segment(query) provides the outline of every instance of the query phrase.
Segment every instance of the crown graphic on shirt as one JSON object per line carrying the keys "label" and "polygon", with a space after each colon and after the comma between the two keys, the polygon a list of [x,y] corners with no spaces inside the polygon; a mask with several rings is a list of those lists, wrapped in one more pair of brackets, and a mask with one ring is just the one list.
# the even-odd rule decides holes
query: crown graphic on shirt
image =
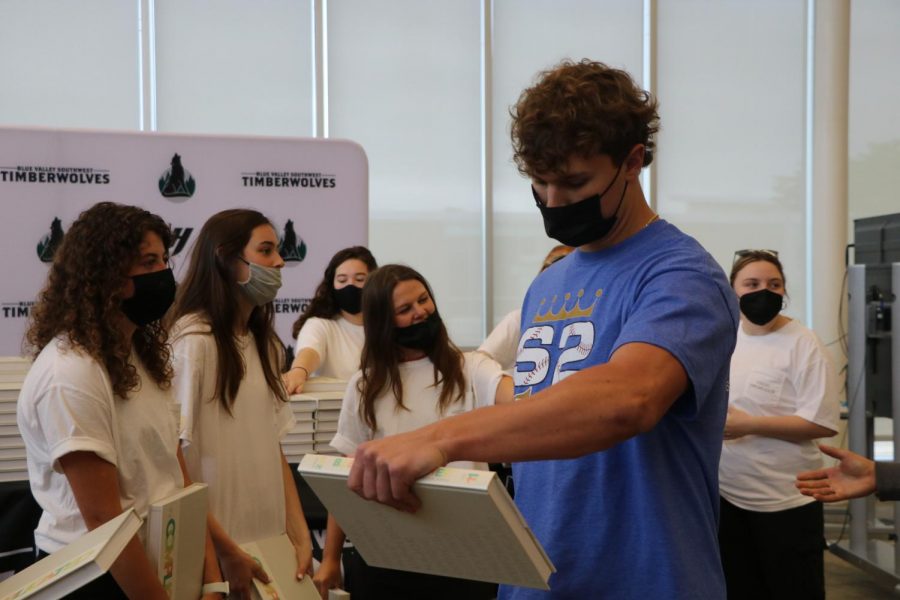
{"label": "crown graphic on shirt", "polygon": [[602,289],[598,289],[595,293],[593,302],[588,306],[582,309],[581,302],[584,295],[584,289],[578,291],[575,299],[568,308],[567,306],[572,298],[572,294],[567,292],[564,296],[563,301],[558,311],[554,312],[553,308],[559,296],[553,296],[549,307],[545,313],[541,314],[542,307],[546,304],[546,299],[542,299],[538,310],[533,321],[535,323],[542,323],[565,320],[570,318],[587,317],[591,316],[596,305],[603,293]]}

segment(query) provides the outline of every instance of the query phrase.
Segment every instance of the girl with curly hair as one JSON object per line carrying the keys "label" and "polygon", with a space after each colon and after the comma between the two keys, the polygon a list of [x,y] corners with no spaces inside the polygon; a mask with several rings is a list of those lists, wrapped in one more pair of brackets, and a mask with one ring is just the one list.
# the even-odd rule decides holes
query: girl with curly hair
{"label": "girl with curly hair", "polygon": [[[357,447],[366,441],[416,429],[451,415],[464,413],[480,407],[512,401],[513,382],[493,359],[480,352],[463,353],[452,342],[437,310],[431,289],[424,277],[410,267],[393,264],[381,267],[370,275],[363,291],[363,317],[365,337],[360,370],[349,381],[340,413],[338,430],[330,444],[345,455],[353,455]],[[355,553],[351,558],[347,588],[354,598],[494,598],[497,586],[477,582],[370,567]],[[315,579],[324,598],[327,590],[340,584],[340,558],[345,536],[336,521],[329,516],[322,566]],[[487,463],[450,463],[458,467],[488,469]]]}
{"label": "girl with curly hair", "polygon": [[182,407],[181,442],[189,475],[209,485],[210,509],[209,526],[223,572],[237,597],[249,596],[253,576],[268,582],[266,574],[238,544],[287,533],[296,550],[298,579],[311,569],[311,540],[291,470],[278,443],[295,424],[279,374],[284,350],[273,329],[274,300],[281,285],[281,269],[285,264],[278,251],[278,237],[269,219],[253,209],[231,209],[214,214],[203,226],[193,248],[186,276],[180,288],[171,317],[175,373],[174,380],[175,395]]}
{"label": "girl with curly hair", "polygon": [[314,297],[309,306],[293,326],[293,334],[296,339],[297,354],[289,371],[283,377],[288,394],[300,393],[307,379],[313,374],[346,380],[358,369],[363,342],[363,319],[361,311],[362,289],[368,275],[378,267],[375,258],[366,247],[354,246],[338,251],[326,267],[323,279],[317,288]]}
{"label": "girl with curly hair", "polygon": [[[26,339],[35,360],[25,380],[18,404],[17,421],[25,443],[32,494],[44,510],[34,536],[41,555],[55,552],[130,507],[145,518],[150,504],[171,494],[186,485],[178,455],[177,410],[169,390],[172,373],[167,336],[159,321],[171,305],[175,292],[175,279],[167,266],[171,232],[163,220],[141,208],[103,202],[83,212],[66,233],[35,306]],[[130,541],[107,574],[70,596],[74,598],[168,598],[137,537]],[[210,544],[204,577],[208,582],[221,579]]]}

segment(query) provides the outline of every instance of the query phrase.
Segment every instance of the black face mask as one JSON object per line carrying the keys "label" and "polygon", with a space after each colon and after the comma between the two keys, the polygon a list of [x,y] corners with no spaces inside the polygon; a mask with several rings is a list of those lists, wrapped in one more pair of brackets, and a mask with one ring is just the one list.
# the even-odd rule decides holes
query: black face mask
{"label": "black face mask", "polygon": [[420,322],[403,328],[396,328],[394,331],[394,340],[400,346],[407,348],[419,350],[427,352],[433,348],[440,330],[441,324],[441,319],[436,311]]}
{"label": "black face mask", "polygon": [[765,325],[774,319],[779,313],[783,306],[784,301],[783,296],[767,289],[763,289],[758,291],[747,293],[740,297],[739,301],[741,313],[751,322],[757,325]]}
{"label": "black face mask", "polygon": [[122,310],[128,319],[140,328],[162,318],[173,303],[175,297],[176,283],[171,269],[165,269],[157,272],[133,276],[134,288],[134,295],[122,301]]}
{"label": "black face mask", "polygon": [[599,240],[606,236],[613,227],[617,221],[617,215],[622,203],[627,187],[627,181],[615,212],[610,218],[603,217],[601,209],[601,199],[615,182],[622,167],[623,161],[609,185],[601,192],[578,202],[563,206],[548,208],[541,201],[533,185],[532,191],[536,204],[542,215],[546,234],[550,237],[570,247],[576,247]]}
{"label": "black face mask", "polygon": [[339,308],[344,311],[350,314],[355,315],[361,312],[362,289],[352,284],[349,284],[344,287],[339,289],[333,289],[334,297]]}

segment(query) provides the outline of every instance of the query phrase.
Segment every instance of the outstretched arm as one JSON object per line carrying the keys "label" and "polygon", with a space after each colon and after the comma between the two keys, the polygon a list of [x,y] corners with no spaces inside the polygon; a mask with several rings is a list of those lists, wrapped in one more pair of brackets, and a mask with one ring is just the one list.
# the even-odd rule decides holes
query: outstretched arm
{"label": "outstretched arm", "polygon": [[755,435],[780,439],[791,442],[798,442],[833,436],[837,432],[795,415],[777,416],[762,416],[752,415],[730,405],[724,431],[724,439],[728,440],[735,439],[748,435]]}
{"label": "outstretched arm", "polygon": [[446,419],[415,431],[365,443],[358,447],[348,484],[359,495],[408,511],[416,510],[420,504],[410,488],[418,478],[451,461],[505,462],[575,457],[602,450],[653,428],[688,385],[687,375],[681,364],[668,352],[651,344],[631,343],[618,348],[608,363],[580,371],[532,397],[513,403],[484,408]]}
{"label": "outstretched arm", "polygon": [[319,354],[316,350],[309,348],[304,348],[299,351],[292,364],[290,369],[281,376],[288,394],[300,394],[305,383],[311,374],[317,370],[321,363],[321,358]]}
{"label": "outstretched arm", "polygon": [[802,494],[812,497],[821,502],[833,502],[865,496],[874,492],[876,488],[875,471],[875,462],[860,455],[844,449],[823,445],[819,445],[820,450],[827,455],[835,458],[840,461],[836,466],[828,468],[805,472],[798,474],[795,484]]}

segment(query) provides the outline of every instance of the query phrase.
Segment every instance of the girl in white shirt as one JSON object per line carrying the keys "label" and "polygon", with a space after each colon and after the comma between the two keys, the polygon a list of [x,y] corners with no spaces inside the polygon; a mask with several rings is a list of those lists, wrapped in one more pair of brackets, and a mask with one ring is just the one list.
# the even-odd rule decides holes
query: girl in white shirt
{"label": "girl in white shirt", "polygon": [[[386,265],[371,273],[363,291],[363,316],[365,339],[360,370],[349,381],[339,418],[338,431],[330,444],[346,455],[352,455],[360,443],[425,426],[444,417],[511,400],[513,393],[512,381],[490,357],[480,352],[463,354],[451,341],[439,315],[428,283],[417,271],[402,265]],[[362,560],[354,560],[348,590],[357,599],[390,597],[465,598],[493,597],[496,588],[475,582],[368,567]],[[324,598],[327,589],[339,584],[340,555],[344,536],[335,520],[329,516],[322,566],[315,580]],[[454,464],[485,469],[488,465]]]}
{"label": "girl in white shirt", "polygon": [[324,275],[309,306],[293,326],[293,334],[296,339],[296,355],[289,371],[283,377],[288,394],[300,393],[306,381],[312,374],[346,380],[358,370],[363,341],[363,319],[361,311],[362,288],[370,272],[377,268],[377,263],[369,250],[361,245],[342,249],[334,255],[325,269]]}
{"label": "girl in white shirt", "polygon": [[271,222],[255,210],[231,209],[213,215],[203,226],[193,248],[187,273],[180,287],[173,312],[174,388],[182,407],[181,439],[186,464],[192,479],[209,484],[210,528],[222,568],[236,597],[249,596],[253,576],[267,582],[267,576],[238,545],[287,532],[296,550],[298,579],[311,569],[311,541],[292,474],[280,446],[280,440],[295,424],[279,374],[283,351],[273,328],[273,301],[281,285],[282,259],[278,252],[279,241]]}
{"label": "girl in white shirt", "polygon": [[[17,406],[17,421],[27,449],[27,461],[32,493],[43,511],[34,539],[41,555],[55,552],[131,507],[144,519],[150,504],[174,493],[186,484],[178,456],[177,410],[169,387],[172,375],[167,336],[159,321],[171,305],[175,292],[175,280],[167,264],[172,235],[163,219],[140,208],[104,202],[85,210],[69,228],[55,254],[46,284],[33,309],[27,340],[36,358],[25,380]],[[113,563],[110,572],[66,597],[70,598],[168,598],[136,535]],[[203,580],[213,584],[221,579],[210,541]],[[216,592],[203,598],[220,598]]]}
{"label": "girl in white shirt", "polygon": [[824,598],[823,552],[824,548],[823,513],[821,504],[800,493],[794,485],[795,473],[821,467],[821,458],[813,439],[835,435],[839,416],[836,375],[826,350],[813,332],[781,313],[786,283],[782,266],[774,251],[739,251],[730,278],[741,307],[741,325],[731,363],[729,405],[719,472],[721,505],[719,541],[729,598]]}

